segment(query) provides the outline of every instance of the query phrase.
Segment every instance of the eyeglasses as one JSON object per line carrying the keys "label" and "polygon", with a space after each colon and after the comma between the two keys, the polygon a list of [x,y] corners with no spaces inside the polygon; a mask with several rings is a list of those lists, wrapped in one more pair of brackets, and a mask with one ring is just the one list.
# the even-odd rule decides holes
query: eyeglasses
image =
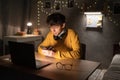
{"label": "eyeglasses", "polygon": [[57,62],[56,65],[57,69],[64,70],[71,70],[73,65],[74,64],[64,64],[60,62]]}

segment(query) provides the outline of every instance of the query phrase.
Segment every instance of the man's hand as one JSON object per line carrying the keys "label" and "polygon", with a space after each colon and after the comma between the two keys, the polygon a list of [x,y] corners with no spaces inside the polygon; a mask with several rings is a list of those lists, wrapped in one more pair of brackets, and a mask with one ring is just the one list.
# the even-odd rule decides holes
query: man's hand
{"label": "man's hand", "polygon": [[42,53],[42,54],[46,56],[53,57],[55,53],[53,50],[44,50],[43,48]]}

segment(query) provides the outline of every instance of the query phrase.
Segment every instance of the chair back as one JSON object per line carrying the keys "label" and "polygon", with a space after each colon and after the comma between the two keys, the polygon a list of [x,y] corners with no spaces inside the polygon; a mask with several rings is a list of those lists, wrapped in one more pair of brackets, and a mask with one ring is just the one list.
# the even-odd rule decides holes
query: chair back
{"label": "chair back", "polygon": [[86,45],[84,43],[80,43],[80,51],[81,59],[85,60],[86,58]]}

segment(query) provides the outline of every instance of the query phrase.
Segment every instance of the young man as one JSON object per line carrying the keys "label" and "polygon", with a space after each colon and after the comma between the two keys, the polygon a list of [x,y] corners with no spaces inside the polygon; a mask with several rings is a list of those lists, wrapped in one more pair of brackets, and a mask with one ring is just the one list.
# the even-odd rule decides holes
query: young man
{"label": "young man", "polygon": [[78,59],[80,58],[80,44],[78,36],[72,29],[68,29],[64,26],[66,25],[65,22],[65,16],[60,13],[54,13],[52,14],[47,17],[47,21],[46,21],[50,28],[50,32],[47,35],[45,39],[38,47],[38,53],[43,55],[46,56],[53,57],[59,59],[65,59],[69,58]]}

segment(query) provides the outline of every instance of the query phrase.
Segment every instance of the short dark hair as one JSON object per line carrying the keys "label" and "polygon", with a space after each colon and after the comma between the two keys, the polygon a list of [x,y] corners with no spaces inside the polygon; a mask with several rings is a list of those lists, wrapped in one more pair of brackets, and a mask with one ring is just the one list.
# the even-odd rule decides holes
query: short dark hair
{"label": "short dark hair", "polygon": [[48,25],[52,26],[53,25],[63,25],[64,22],[65,24],[65,16],[63,14],[56,12],[48,16],[46,21]]}

